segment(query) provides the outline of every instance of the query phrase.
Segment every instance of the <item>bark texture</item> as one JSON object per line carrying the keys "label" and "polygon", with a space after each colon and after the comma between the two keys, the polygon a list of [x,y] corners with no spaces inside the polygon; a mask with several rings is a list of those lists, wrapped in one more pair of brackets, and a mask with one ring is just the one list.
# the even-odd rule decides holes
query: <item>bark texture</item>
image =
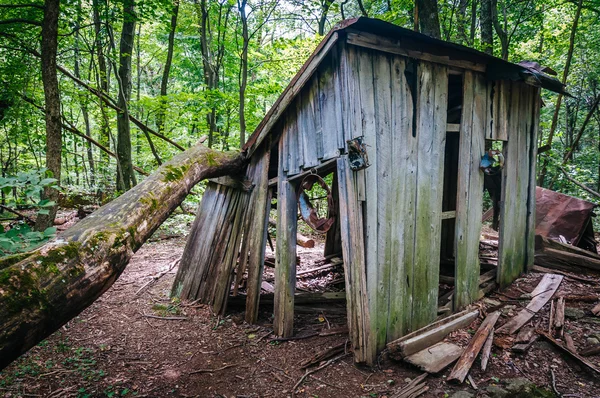
{"label": "bark texture", "polygon": [[[60,183],[61,169],[62,132],[61,125],[60,99],[57,75],[57,62],[58,22],[60,10],[60,0],[47,0],[45,4],[42,28],[41,63],[46,110],[45,118],[46,128],[46,167],[54,176]],[[39,215],[36,221],[36,230],[43,230],[53,225],[57,210],[57,206],[52,206],[48,215]],[[49,188],[44,191],[44,197],[51,200],[56,201],[58,197],[58,191]]]}
{"label": "bark texture", "polygon": [[437,0],[416,0],[416,3],[418,11],[418,20],[421,33],[438,39],[441,37],[440,28],[438,8]]}
{"label": "bark texture", "polygon": [[22,354],[59,328],[91,304],[110,287],[122,272],[133,254],[183,200],[195,184],[204,179],[238,172],[243,165],[242,157],[235,153],[225,153],[213,151],[200,144],[174,157],[134,188],[90,215],[60,236],[37,250],[26,255],[6,259],[0,262],[0,370]]}
{"label": "bark texture", "polygon": [[118,132],[117,141],[117,152],[119,165],[117,175],[117,189],[121,191],[127,190],[136,185],[136,179],[133,171],[131,149],[131,138],[129,116],[129,102],[131,94],[131,60],[133,52],[136,16],[135,11],[135,0],[125,0],[123,4],[123,24],[120,43],[120,51],[118,75],[119,83],[119,93],[117,106],[122,110],[117,115],[117,128]]}

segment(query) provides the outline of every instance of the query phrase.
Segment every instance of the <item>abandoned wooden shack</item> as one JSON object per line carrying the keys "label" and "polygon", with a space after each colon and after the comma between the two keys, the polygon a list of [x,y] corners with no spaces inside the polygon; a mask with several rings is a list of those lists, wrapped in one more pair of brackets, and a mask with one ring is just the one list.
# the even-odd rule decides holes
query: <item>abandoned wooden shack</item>
{"label": "abandoned wooden shack", "polygon": [[293,332],[299,186],[309,176],[334,174],[329,218],[336,217],[327,234],[326,255],[341,249],[344,267],[348,326],[356,362],[372,363],[385,344],[437,319],[440,273],[449,271],[453,280],[452,307],[455,311],[480,298],[480,273],[479,250],[484,191],[484,173],[479,165],[488,148],[494,145],[502,150],[499,244],[497,271],[492,269],[499,287],[504,287],[533,265],[536,151],[541,87],[560,92],[565,88],[558,81],[542,72],[536,63],[514,64],[465,47],[439,40],[374,19],[360,18],[345,21],[329,32],[267,114],[243,149],[250,159],[246,174],[209,182],[191,232],[173,288],[173,295],[210,304],[216,313],[224,313],[229,295],[236,294],[241,278],[247,273],[246,321],[256,322],[271,202],[276,202],[277,216],[274,315],[274,333],[280,336],[291,336]]}

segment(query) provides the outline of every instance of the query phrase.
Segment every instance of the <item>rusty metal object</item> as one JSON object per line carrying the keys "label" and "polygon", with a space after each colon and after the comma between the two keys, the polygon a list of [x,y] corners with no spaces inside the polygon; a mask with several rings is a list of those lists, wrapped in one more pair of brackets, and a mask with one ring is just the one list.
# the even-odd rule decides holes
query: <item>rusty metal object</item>
{"label": "rusty metal object", "polygon": [[363,137],[357,137],[347,141],[348,153],[348,159],[350,164],[350,168],[354,171],[362,170],[366,168],[370,165],[366,148]]}
{"label": "rusty metal object", "polygon": [[[326,182],[319,176],[315,174],[309,174],[301,180],[297,195],[297,199],[301,216],[304,221],[314,230],[322,233],[326,232],[331,228],[335,221],[334,200],[330,189]],[[306,192],[311,190],[315,184],[317,184],[327,192],[328,216],[327,218],[321,218],[312,204]]]}
{"label": "rusty metal object", "polygon": [[536,187],[536,228],[535,233],[556,241],[561,241],[566,240],[566,243],[586,249],[596,253],[592,222],[593,211],[598,205],[584,200],[539,187]]}

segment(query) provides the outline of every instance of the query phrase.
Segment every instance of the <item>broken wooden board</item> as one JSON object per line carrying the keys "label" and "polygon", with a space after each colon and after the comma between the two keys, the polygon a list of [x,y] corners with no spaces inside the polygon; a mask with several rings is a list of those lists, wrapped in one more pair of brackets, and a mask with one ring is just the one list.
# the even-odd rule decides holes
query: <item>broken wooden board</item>
{"label": "broken wooden board", "polygon": [[432,346],[404,358],[405,361],[428,373],[434,374],[439,372],[444,369],[458,359],[463,353],[464,349],[454,344],[446,342],[439,342]]}
{"label": "broken wooden board", "polygon": [[564,276],[553,274],[545,274],[538,285],[531,294],[532,299],[525,309],[522,310],[496,331],[499,333],[506,333],[511,334],[515,333],[531,319],[552,297],[558,288]]}
{"label": "broken wooden board", "polygon": [[493,342],[494,336],[494,329],[492,328],[486,341],[484,345],[483,350],[481,356],[481,370],[484,371],[486,370],[489,360],[491,354],[491,350]]}
{"label": "broken wooden board", "polygon": [[454,367],[448,378],[448,381],[455,381],[462,383],[466,377],[476,358],[482,348],[498,319],[501,313],[497,311],[488,315],[482,323],[477,331],[465,349],[465,350]]}
{"label": "broken wooden board", "polygon": [[428,373],[423,373],[423,374],[415,378],[406,385],[401,389],[393,394],[390,398],[415,398],[425,393],[428,389],[424,381],[428,375]]}
{"label": "broken wooden board", "polygon": [[479,315],[479,311],[470,311],[466,310],[438,321],[387,344],[387,347],[391,357],[396,359],[400,359],[418,352],[440,341],[444,338],[451,332],[469,325]]}
{"label": "broken wooden board", "polygon": [[538,334],[543,337],[550,342],[561,351],[563,352],[573,359],[574,359],[586,369],[600,375],[600,369],[590,362],[575,352],[572,351],[560,343],[547,333],[538,329]]}

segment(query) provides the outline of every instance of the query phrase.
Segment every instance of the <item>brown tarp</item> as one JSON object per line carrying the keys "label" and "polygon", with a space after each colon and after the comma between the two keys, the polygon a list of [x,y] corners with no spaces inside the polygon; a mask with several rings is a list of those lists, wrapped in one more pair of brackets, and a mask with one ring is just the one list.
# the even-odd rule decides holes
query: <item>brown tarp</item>
{"label": "brown tarp", "polygon": [[536,235],[541,235],[556,241],[561,241],[561,236],[566,239],[566,243],[596,252],[593,229],[591,218],[596,204],[580,199],[536,186]]}

